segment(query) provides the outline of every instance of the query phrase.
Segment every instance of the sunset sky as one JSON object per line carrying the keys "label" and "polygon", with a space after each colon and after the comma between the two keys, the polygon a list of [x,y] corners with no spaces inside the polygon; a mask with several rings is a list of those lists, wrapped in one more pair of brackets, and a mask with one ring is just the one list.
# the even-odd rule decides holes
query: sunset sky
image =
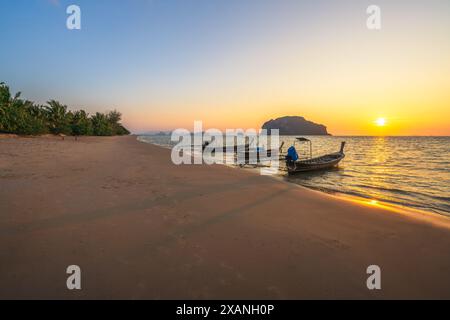
{"label": "sunset sky", "polygon": [[[285,115],[299,115],[328,127],[329,132],[335,135],[450,135],[450,1],[406,1],[396,0],[382,1],[218,0],[129,0],[32,0],[24,1],[0,0],[0,80],[8,83],[13,91],[23,91],[26,98],[42,103],[52,97],[74,108],[84,108],[90,112],[117,109],[123,113],[123,123],[133,131],[168,130],[181,127],[192,129],[193,120],[202,120],[208,128],[259,128],[266,120]],[[66,7],[71,4],[79,4],[82,14],[82,30],[66,29]],[[382,30],[368,30],[366,26],[366,7],[375,3],[381,8]]]}

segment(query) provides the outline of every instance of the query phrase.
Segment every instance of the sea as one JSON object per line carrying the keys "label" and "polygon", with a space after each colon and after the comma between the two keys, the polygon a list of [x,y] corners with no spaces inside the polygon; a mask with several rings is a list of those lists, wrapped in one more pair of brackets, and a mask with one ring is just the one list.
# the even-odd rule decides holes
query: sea
{"label": "sea", "polygon": [[[367,136],[302,136],[312,141],[312,157],[338,151],[342,140],[346,142],[345,153],[346,157],[336,169],[314,172],[304,173],[288,176],[282,165],[277,175],[281,178],[293,183],[317,190],[338,195],[345,195],[377,202],[384,204],[409,208],[450,216],[450,137],[406,137],[391,136],[381,137]],[[294,143],[300,158],[305,158],[310,156],[309,144],[296,142],[295,136],[280,136],[280,142],[284,142],[284,151]],[[137,137],[140,141],[170,148],[176,144],[170,140],[170,135],[150,135]]]}

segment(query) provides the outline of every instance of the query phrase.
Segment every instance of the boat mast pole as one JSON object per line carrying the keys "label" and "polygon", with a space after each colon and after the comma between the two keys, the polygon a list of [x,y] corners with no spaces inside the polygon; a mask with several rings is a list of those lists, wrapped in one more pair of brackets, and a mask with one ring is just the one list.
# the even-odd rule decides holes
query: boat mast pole
{"label": "boat mast pole", "polygon": [[309,139],[310,151],[310,160],[312,157],[312,143]]}

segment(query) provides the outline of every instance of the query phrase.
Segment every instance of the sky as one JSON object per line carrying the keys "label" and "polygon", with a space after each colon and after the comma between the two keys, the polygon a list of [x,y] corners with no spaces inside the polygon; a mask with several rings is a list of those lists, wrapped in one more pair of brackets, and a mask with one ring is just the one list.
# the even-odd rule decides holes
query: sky
{"label": "sky", "polygon": [[[41,103],[56,99],[75,109],[82,108],[91,113],[116,109],[123,113],[123,124],[134,132],[183,128],[192,130],[194,120],[202,120],[205,128],[260,128],[265,121],[285,115],[298,115],[327,126],[329,132],[335,135],[450,135],[450,0],[388,0],[353,1],[333,0],[302,1],[298,0],[46,0],[0,0],[0,81],[6,82],[13,91],[22,91],[25,98]],[[67,8],[72,3],[81,8],[81,30],[70,30],[66,28]],[[381,10],[381,30],[369,30],[366,25],[368,5],[377,4]]]}

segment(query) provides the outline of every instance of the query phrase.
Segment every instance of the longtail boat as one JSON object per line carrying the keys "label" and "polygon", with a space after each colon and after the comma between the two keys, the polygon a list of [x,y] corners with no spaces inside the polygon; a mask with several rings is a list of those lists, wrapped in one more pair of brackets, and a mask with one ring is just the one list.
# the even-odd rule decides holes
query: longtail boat
{"label": "longtail boat", "polygon": [[338,165],[339,163],[345,156],[344,152],[345,142],[341,142],[341,146],[340,151],[324,155],[318,157],[312,158],[312,145],[310,140],[305,138],[296,138],[297,141],[302,142],[308,142],[310,146],[310,158],[306,159],[299,159],[295,148],[295,144],[288,149],[288,153],[286,157],[285,156],[286,166],[289,174],[293,174],[303,172],[318,170],[322,170],[332,168]]}

